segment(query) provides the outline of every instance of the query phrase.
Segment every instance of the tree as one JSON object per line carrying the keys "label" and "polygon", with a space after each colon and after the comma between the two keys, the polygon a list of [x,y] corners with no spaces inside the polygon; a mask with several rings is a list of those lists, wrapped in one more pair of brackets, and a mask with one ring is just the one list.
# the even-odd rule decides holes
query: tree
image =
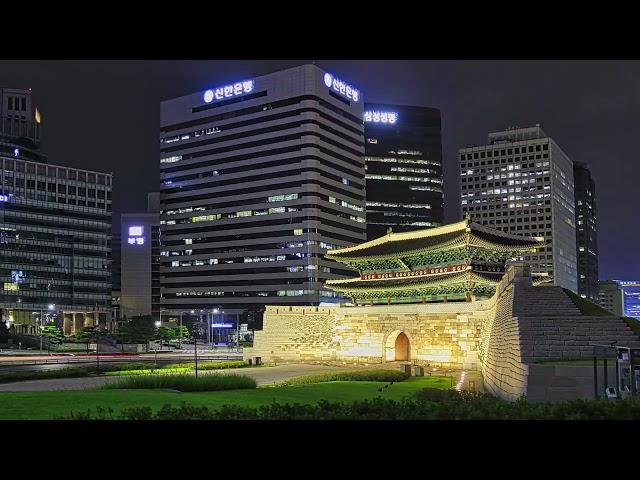
{"label": "tree", "polygon": [[182,326],[177,328],[176,331],[176,338],[178,338],[182,340],[183,341],[189,340],[191,337],[189,329],[185,326],[184,325]]}
{"label": "tree", "polygon": [[251,306],[250,309],[243,313],[242,317],[242,321],[247,322],[247,328],[253,332],[256,330],[262,330],[263,326],[263,321],[264,307],[256,306]]}
{"label": "tree", "polygon": [[120,327],[117,336],[120,341],[124,343],[138,343],[147,345],[148,350],[148,342],[156,337],[157,331],[153,317],[149,316],[139,316],[137,317],[133,317],[126,323]]}
{"label": "tree", "polygon": [[178,329],[171,327],[159,327],[157,333],[157,337],[161,342],[161,348],[162,346],[162,342],[168,343],[172,340],[177,338],[178,334]]}
{"label": "tree", "polygon": [[42,335],[48,338],[49,342],[48,348],[49,350],[52,343],[57,344],[62,344],[64,337],[63,332],[57,326],[53,325],[42,326]]}
{"label": "tree", "polygon": [[4,321],[0,321],[0,343],[4,344],[7,343],[10,336],[10,332],[6,322]]}

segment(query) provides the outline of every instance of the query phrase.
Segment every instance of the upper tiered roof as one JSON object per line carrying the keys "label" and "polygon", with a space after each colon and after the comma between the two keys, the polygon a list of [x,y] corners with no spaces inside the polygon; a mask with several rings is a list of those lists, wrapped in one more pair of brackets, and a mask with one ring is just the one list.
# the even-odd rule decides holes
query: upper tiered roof
{"label": "upper tiered roof", "polygon": [[544,246],[544,239],[540,237],[535,237],[515,235],[488,228],[466,219],[459,222],[440,227],[409,232],[397,233],[392,232],[379,238],[355,246],[327,251],[326,257],[338,261],[345,261],[363,259],[374,259],[407,257],[435,250],[454,248],[463,246],[476,247],[493,250],[514,251],[512,250],[528,251]]}

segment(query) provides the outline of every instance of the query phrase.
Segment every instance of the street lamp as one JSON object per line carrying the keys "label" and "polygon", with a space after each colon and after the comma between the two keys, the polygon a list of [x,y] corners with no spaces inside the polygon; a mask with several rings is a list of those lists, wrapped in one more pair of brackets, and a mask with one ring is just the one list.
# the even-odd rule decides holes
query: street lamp
{"label": "street lamp", "polygon": [[215,345],[215,337],[212,324],[215,322],[213,315],[217,315],[220,311],[217,307],[212,309],[212,314],[211,321],[209,325],[210,339],[210,345],[213,344]]}
{"label": "street lamp", "polygon": [[[184,312],[185,311],[180,311],[180,318],[179,337],[179,349],[182,349],[182,333],[183,333],[182,329],[183,327],[182,316]],[[192,315],[196,312],[194,310],[190,310],[190,314]]]}
{"label": "street lamp", "polygon": [[[161,321],[156,321],[155,323],[155,327],[158,328],[161,326]],[[162,344],[161,338],[160,341],[160,346],[161,348]],[[160,338],[159,335],[158,334],[158,338]],[[156,349],[157,351],[157,348]]]}

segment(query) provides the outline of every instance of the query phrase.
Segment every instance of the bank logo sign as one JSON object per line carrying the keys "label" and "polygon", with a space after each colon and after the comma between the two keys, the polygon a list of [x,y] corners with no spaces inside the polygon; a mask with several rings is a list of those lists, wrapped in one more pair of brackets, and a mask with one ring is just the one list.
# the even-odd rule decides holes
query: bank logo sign
{"label": "bank logo sign", "polygon": [[128,229],[128,233],[129,235],[127,240],[129,245],[144,245],[145,241],[143,236],[144,228],[143,226],[130,226]]}
{"label": "bank logo sign", "polygon": [[351,86],[347,84],[341,80],[335,77],[329,73],[324,73],[324,82],[326,86],[345,97],[356,102],[360,99],[360,91]]}
{"label": "bank logo sign", "polygon": [[252,92],[254,89],[254,80],[247,80],[249,81],[238,82],[234,84],[205,91],[204,98],[205,103],[210,103],[215,100],[221,100],[226,98],[230,98]]}
{"label": "bank logo sign", "polygon": [[398,118],[398,113],[396,112],[369,111],[364,111],[364,122],[395,124]]}

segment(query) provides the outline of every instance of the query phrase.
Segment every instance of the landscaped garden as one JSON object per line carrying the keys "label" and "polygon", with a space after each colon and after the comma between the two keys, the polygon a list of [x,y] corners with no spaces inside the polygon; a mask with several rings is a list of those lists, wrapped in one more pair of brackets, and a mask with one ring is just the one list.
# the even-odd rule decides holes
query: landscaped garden
{"label": "landscaped garden", "polygon": [[481,419],[485,420],[640,419],[640,400],[631,398],[614,401],[594,400],[548,403],[508,402],[486,394],[452,390],[450,377],[409,377],[396,370],[363,370],[337,372],[291,379],[278,385],[257,387],[255,380],[237,373],[195,376],[195,374],[128,376],[93,390],[24,393],[12,392],[0,393],[0,419],[193,420],[465,420]]}
{"label": "landscaped garden", "polygon": [[[343,372],[345,378],[351,376],[352,380],[332,381],[328,378],[316,378],[316,383],[307,384],[300,380],[301,385],[292,380],[279,385],[255,388],[244,382],[244,389],[197,392],[179,389],[192,380],[185,380],[186,375],[143,377],[128,377],[126,381],[148,378],[145,382],[163,382],[145,385],[159,388],[141,389],[137,388],[119,389],[112,384],[95,390],[44,392],[0,392],[0,401],[3,407],[0,411],[0,419],[45,419],[68,418],[73,414],[75,418],[100,416],[100,412],[112,411],[111,416],[127,418],[127,409],[136,408],[151,414],[157,413],[166,406],[179,409],[182,405],[214,411],[229,406],[253,409],[273,404],[283,404],[315,405],[322,401],[350,403],[378,398],[398,401],[413,395],[419,390],[426,388],[449,389],[450,377],[411,377],[401,381],[395,381],[399,372],[393,371],[374,371],[369,377],[351,372]],[[209,390],[217,390],[216,382],[228,382],[227,375],[202,376],[198,377],[198,382],[208,382]],[[164,380],[172,377],[184,377],[174,380]],[[189,379],[196,379],[190,374]]]}

